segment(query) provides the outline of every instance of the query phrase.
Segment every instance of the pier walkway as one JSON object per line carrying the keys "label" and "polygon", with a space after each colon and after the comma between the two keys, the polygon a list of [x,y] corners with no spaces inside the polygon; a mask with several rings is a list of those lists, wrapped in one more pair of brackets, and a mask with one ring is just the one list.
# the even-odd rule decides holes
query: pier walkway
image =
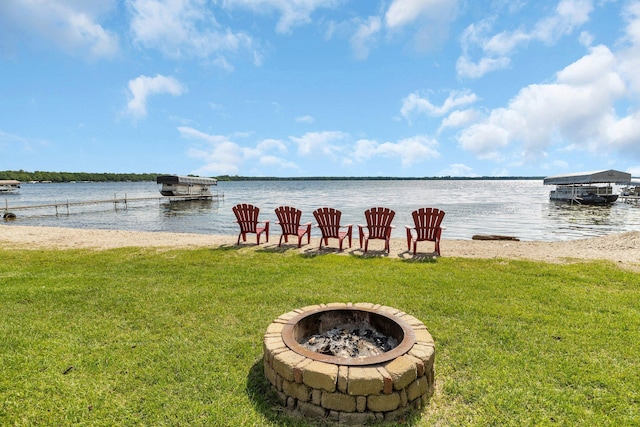
{"label": "pier walkway", "polygon": [[53,203],[16,206],[9,206],[8,199],[5,199],[5,204],[0,209],[4,214],[4,218],[8,218],[11,215],[15,216],[12,211],[40,209],[54,208],[56,216],[60,214],[60,210],[66,210],[66,214],[70,215],[70,207],[75,206],[82,206],[102,204],[113,204],[114,210],[126,210],[129,204],[138,202],[159,201],[178,202],[185,201],[202,200],[223,199],[225,194],[199,195],[177,196],[162,196],[142,197],[128,198],[125,193],[125,197],[117,197],[115,194],[113,199],[79,201],[71,202],[67,201],[63,202],[54,201]]}

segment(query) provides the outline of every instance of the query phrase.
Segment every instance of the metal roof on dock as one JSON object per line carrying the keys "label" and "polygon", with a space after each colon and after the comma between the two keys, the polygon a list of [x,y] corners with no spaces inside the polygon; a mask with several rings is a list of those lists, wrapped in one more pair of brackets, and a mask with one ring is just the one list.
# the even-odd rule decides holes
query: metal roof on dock
{"label": "metal roof on dock", "polygon": [[213,178],[196,177],[190,176],[166,175],[161,175],[156,178],[156,182],[159,184],[190,184],[213,185],[217,185],[217,179]]}
{"label": "metal roof on dock", "polygon": [[546,185],[560,185],[583,184],[604,183],[627,184],[631,181],[631,174],[625,172],[613,170],[602,170],[600,171],[596,171],[575,173],[551,176],[544,178],[543,183]]}

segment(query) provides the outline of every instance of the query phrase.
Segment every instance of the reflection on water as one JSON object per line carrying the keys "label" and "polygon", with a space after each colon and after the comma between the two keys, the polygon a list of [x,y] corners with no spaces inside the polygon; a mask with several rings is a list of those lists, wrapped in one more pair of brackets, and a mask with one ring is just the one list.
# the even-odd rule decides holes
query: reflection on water
{"label": "reflection on water", "polygon": [[[16,211],[18,218],[10,224],[152,231],[183,232],[236,235],[238,230],[231,208],[238,203],[253,203],[261,208],[261,220],[272,220],[272,234],[279,235],[274,209],[281,205],[294,205],[303,211],[303,222],[315,222],[311,211],[325,205],[343,211],[343,223],[360,224],[364,222],[364,210],[374,206],[386,206],[396,211],[394,237],[405,237],[404,225],[412,224],[411,211],[427,205],[446,211],[444,239],[469,239],[475,234],[498,234],[514,236],[524,240],[566,240],[640,229],[640,206],[618,202],[610,207],[557,204],[548,200],[550,188],[539,181],[457,181],[286,181],[220,182],[217,189],[221,197],[213,200],[173,202],[160,198],[156,183],[102,183],[24,184],[19,194],[0,199],[0,208],[15,206],[69,201],[108,200],[125,197],[132,201],[125,206],[106,203],[70,207],[68,216],[65,208],[59,208],[57,216],[53,208]],[[320,235],[315,229],[313,236]]]}
{"label": "reflection on water", "polygon": [[615,233],[624,231],[640,229],[639,210],[637,206],[619,203],[608,206],[583,206],[574,204],[550,202],[549,217],[550,222],[549,226],[553,229],[559,240],[578,235],[584,237]]}
{"label": "reflection on water", "polygon": [[201,215],[207,215],[211,213],[216,213],[219,205],[217,200],[207,199],[201,200],[170,201],[162,201],[160,205],[161,207],[161,212],[168,217],[184,216]]}

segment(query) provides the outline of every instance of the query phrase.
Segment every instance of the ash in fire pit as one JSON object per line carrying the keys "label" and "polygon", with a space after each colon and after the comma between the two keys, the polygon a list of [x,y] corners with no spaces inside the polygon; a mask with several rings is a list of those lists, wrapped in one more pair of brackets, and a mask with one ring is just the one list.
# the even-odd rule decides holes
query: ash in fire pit
{"label": "ash in fire pit", "polygon": [[367,324],[361,325],[341,325],[331,329],[321,334],[315,334],[309,337],[300,344],[304,347],[321,354],[345,358],[361,358],[375,356],[388,351],[394,348],[398,345],[397,340],[392,337],[388,337],[377,331]]}

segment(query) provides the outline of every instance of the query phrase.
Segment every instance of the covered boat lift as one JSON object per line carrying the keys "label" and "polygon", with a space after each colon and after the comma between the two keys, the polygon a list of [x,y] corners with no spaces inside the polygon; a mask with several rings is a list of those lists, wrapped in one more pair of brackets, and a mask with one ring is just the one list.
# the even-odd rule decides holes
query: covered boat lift
{"label": "covered boat lift", "polygon": [[217,185],[217,180],[214,178],[208,178],[188,176],[168,175],[161,175],[156,178],[156,182],[163,185],[160,191],[163,196],[187,196],[212,197],[213,195],[210,188],[213,185]]}
{"label": "covered boat lift", "polygon": [[[613,170],[603,170],[599,171],[584,172],[551,176],[544,178],[543,184],[548,185],[557,185],[556,190],[550,192],[550,200],[562,201],[581,204],[598,205],[603,205],[612,203],[617,200],[618,195],[613,193],[612,184],[627,185],[631,182],[631,174],[624,172]],[[594,184],[608,184],[604,186]]]}
{"label": "covered boat lift", "polygon": [[565,185],[588,184],[603,183],[627,185],[631,180],[631,174],[629,173],[613,170],[603,170],[601,171],[584,172],[560,175],[550,176],[543,179],[543,184],[548,185]]}

